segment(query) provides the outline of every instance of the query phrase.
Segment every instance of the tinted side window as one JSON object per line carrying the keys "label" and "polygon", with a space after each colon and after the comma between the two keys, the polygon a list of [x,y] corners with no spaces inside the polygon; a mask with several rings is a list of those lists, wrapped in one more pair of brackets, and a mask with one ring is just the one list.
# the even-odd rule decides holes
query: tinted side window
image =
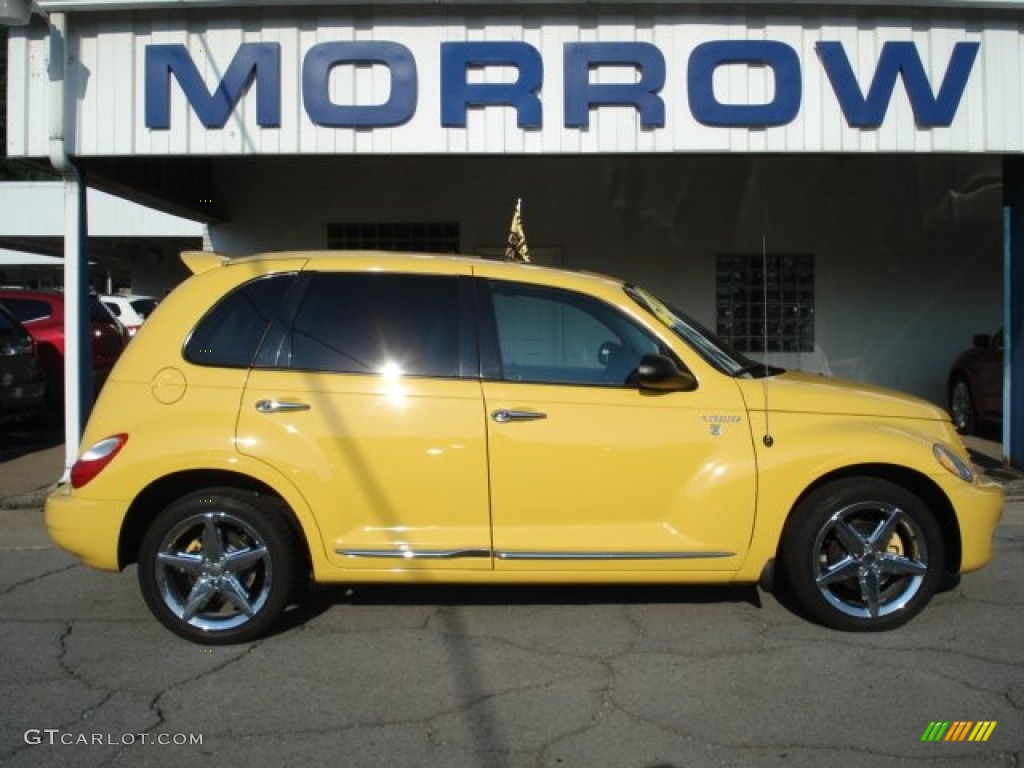
{"label": "tinted side window", "polygon": [[659,342],[615,307],[588,296],[570,291],[509,282],[493,281],[490,289],[502,374],[506,380],[530,382],[614,386],[625,386],[644,354],[659,353]]}
{"label": "tinted side window", "polygon": [[24,323],[45,318],[51,316],[51,309],[49,304],[44,301],[33,299],[11,298],[2,298],[0,301],[20,322]]}
{"label": "tinted side window", "polygon": [[280,274],[257,279],[238,287],[219,302],[204,316],[191,335],[185,347],[185,358],[190,362],[202,365],[225,367],[249,367],[270,322],[276,314],[294,278],[294,274]]}
{"label": "tinted side window", "polygon": [[90,306],[90,317],[94,322],[113,323],[115,318],[114,313],[110,310],[109,306],[104,304],[97,298],[93,296],[89,298]]}
{"label": "tinted side window", "polygon": [[130,302],[130,303],[135,312],[143,319],[147,318],[156,308],[158,304],[158,301],[154,299],[137,299]]}
{"label": "tinted side window", "polygon": [[379,373],[385,370],[395,370],[405,375],[452,377],[459,374],[459,323],[458,278],[443,276],[366,273],[316,273],[313,277],[296,315],[289,337],[292,368],[343,373]]}

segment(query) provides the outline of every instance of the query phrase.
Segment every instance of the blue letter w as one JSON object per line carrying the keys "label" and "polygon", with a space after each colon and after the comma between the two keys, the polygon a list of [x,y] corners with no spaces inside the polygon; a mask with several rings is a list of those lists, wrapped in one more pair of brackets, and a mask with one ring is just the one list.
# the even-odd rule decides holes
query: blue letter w
{"label": "blue letter w", "polygon": [[883,122],[898,76],[902,78],[918,127],[948,127],[952,122],[966,86],[980,44],[963,42],[955,44],[946,74],[936,97],[933,93],[915,44],[911,42],[889,42],[884,44],[866,99],[865,99],[841,42],[817,42],[816,48],[849,125],[858,128],[871,128],[879,126]]}

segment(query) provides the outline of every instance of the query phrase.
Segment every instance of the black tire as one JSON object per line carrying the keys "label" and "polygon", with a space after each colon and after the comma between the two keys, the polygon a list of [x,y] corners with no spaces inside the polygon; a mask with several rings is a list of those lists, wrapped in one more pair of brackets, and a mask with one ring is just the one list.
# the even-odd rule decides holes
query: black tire
{"label": "black tire", "polygon": [[962,375],[958,375],[953,380],[950,386],[949,399],[949,408],[953,423],[960,434],[975,434],[978,423],[977,410],[974,403],[973,393],[969,381]]}
{"label": "black tire", "polygon": [[173,632],[193,642],[210,645],[248,642],[264,634],[288,606],[296,579],[297,548],[294,535],[279,511],[267,500],[255,494],[232,488],[212,488],[188,494],[165,508],[147,529],[139,549],[138,576],[143,597],[154,616]]}
{"label": "black tire", "polygon": [[812,618],[829,627],[846,631],[880,631],[896,628],[913,618],[925,607],[939,587],[944,573],[944,551],[941,531],[931,512],[918,497],[896,484],[876,478],[847,478],[820,487],[803,499],[794,510],[783,534],[780,560],[793,597]]}

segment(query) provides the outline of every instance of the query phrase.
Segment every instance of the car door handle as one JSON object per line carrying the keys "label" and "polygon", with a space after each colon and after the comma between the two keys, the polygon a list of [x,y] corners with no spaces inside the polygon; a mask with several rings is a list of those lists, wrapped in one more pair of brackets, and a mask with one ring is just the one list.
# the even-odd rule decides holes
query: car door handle
{"label": "car door handle", "polygon": [[538,420],[548,418],[546,413],[534,411],[498,409],[492,412],[491,416],[494,421],[500,423],[505,423],[513,421],[527,421]]}
{"label": "car door handle", "polygon": [[256,402],[255,407],[258,412],[263,413],[292,412],[309,410],[311,406],[306,403],[292,401],[270,400],[264,399]]}

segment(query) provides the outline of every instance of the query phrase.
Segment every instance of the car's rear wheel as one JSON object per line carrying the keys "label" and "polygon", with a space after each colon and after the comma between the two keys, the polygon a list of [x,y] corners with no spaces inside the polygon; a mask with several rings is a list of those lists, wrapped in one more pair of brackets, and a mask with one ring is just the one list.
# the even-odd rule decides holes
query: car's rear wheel
{"label": "car's rear wheel", "polygon": [[255,494],[229,488],[213,488],[189,494],[165,508],[149,527],[140,546],[138,572],[141,591],[150,610],[168,629],[192,641],[207,644],[247,642],[264,634],[287,607],[295,580],[296,542],[286,521],[266,500]]}
{"label": "car's rear wheel", "polygon": [[953,382],[950,389],[950,411],[953,423],[957,430],[963,434],[974,434],[977,424],[976,411],[973,400],[973,394],[969,382],[962,376],[958,376]]}
{"label": "car's rear wheel", "polygon": [[935,594],[943,575],[944,555],[940,530],[930,511],[918,497],[898,485],[877,478],[847,478],[816,489],[797,506],[783,536],[781,562],[796,601],[814,618],[827,626],[848,631],[875,631],[891,629],[904,624],[920,612]]}

